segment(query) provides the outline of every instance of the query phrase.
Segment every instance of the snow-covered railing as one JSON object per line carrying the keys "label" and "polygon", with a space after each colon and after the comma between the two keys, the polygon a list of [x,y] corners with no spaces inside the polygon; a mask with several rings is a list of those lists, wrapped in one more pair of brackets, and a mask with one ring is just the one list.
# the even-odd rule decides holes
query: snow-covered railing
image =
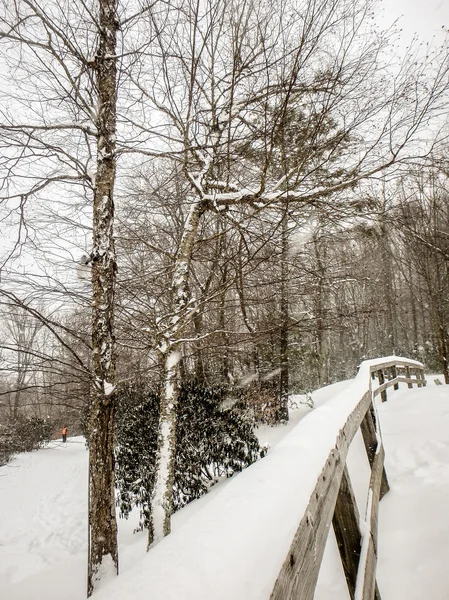
{"label": "snow-covered railing", "polygon": [[[392,387],[396,390],[400,382],[407,383],[409,387],[426,385],[422,363],[395,356],[365,361],[361,364],[355,381],[361,383],[359,400],[349,413],[318,479],[273,589],[270,600],[312,600],[331,521],[333,525],[351,600],[381,600],[376,581],[378,510],[380,500],[388,492],[389,487],[384,467],[384,452],[373,399],[380,393],[383,401],[387,400],[387,388]],[[349,447],[360,426],[371,470],[365,517],[360,519],[346,463]],[[377,376],[380,385],[373,390],[372,381]]]}
{"label": "snow-covered railing", "polygon": [[370,367],[371,375],[373,379],[377,376],[380,386],[373,391],[374,396],[380,394],[383,402],[387,401],[387,389],[392,386],[397,390],[400,382],[407,383],[409,388],[416,384],[420,387],[425,386],[427,382],[425,380],[423,367],[421,363],[415,363],[415,361],[405,360],[393,357],[388,359],[383,359],[382,363],[374,365]]}
{"label": "snow-covered railing", "polygon": [[[384,454],[373,402],[374,397],[381,388],[373,389],[373,379],[381,370],[387,385],[394,386],[405,378],[407,384],[423,385],[423,365],[397,356],[363,362],[355,379],[340,393],[313,410],[262,459],[207,495],[198,510],[177,527],[144,557],[115,580],[94,593],[95,600],[139,600],[147,596],[156,600],[312,600],[329,529],[333,523],[351,598],[359,600],[381,599],[375,581],[377,537],[377,517],[379,500],[389,489],[383,465]],[[367,507],[360,519],[346,464],[347,455],[352,439],[360,427],[371,469]]]}

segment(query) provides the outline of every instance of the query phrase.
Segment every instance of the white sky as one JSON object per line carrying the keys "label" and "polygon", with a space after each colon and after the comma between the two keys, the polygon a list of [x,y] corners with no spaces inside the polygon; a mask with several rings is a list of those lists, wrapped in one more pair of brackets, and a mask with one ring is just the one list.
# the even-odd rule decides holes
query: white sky
{"label": "white sky", "polygon": [[404,47],[410,42],[414,34],[418,35],[422,41],[431,42],[433,37],[435,45],[441,44],[449,28],[449,0],[381,0],[380,6],[383,14],[382,24],[385,26],[389,25],[396,19],[400,18],[399,26],[402,30],[401,41]]}

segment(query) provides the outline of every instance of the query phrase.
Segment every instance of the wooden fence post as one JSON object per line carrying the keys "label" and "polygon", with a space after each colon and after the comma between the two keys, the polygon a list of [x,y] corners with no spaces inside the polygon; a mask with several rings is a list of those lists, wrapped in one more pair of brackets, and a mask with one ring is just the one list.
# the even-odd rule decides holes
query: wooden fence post
{"label": "wooden fence post", "polygon": [[365,600],[369,600],[373,599],[380,600],[380,596],[376,581],[376,571],[378,544],[378,516],[379,502],[381,498],[381,492],[383,476],[385,472],[383,468],[385,453],[382,445],[376,454],[373,462],[370,480],[369,498],[371,495],[371,501],[368,502],[367,509],[366,520],[369,525],[370,536],[363,541],[367,544],[367,552],[365,564],[360,564],[358,569],[364,569],[363,588],[361,597]]}
{"label": "wooden fence post", "polygon": [[[372,469],[378,446],[378,440],[376,432],[377,426],[373,407],[370,407],[365,416],[361,424],[361,430],[370,466]],[[380,500],[388,492],[390,488],[385,470],[383,467],[382,480],[380,492]]]}
{"label": "wooden fence post", "polygon": [[419,370],[420,378],[422,380],[422,384],[425,388],[426,387],[426,383],[424,371],[425,370],[421,369]]}
{"label": "wooden fence post", "polygon": [[[409,366],[406,366],[405,369],[406,377],[410,379],[411,377],[411,370]],[[407,384],[409,389],[413,388],[413,384],[409,382]]]}
{"label": "wooden fence post", "polygon": [[424,385],[423,384],[421,376],[421,369],[417,368],[415,370],[415,374],[417,381],[417,387],[420,388]]}
{"label": "wooden fence post", "polygon": [[[379,385],[381,385],[385,383],[385,380],[384,373],[383,369],[379,369],[377,372],[378,379]],[[382,402],[388,401],[387,400],[387,393],[386,389],[381,392],[381,396]]]}
{"label": "wooden fence post", "polygon": [[[391,367],[392,377],[394,379],[396,378],[398,373],[397,372],[397,367],[394,365]],[[393,390],[398,390],[399,386],[399,383],[395,383],[393,387],[395,389]]]}

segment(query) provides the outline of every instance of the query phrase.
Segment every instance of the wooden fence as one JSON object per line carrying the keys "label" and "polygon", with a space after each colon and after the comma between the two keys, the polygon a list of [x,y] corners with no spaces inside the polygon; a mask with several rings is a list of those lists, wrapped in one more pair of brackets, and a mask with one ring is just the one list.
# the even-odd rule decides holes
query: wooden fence
{"label": "wooden fence", "polygon": [[[396,390],[400,382],[407,383],[410,388],[415,384],[419,387],[426,385],[422,363],[402,358],[390,357],[389,358],[366,361],[360,365],[358,378],[366,378],[366,388],[354,410],[349,414],[333,448],[330,452],[310,499],[307,509],[304,513],[271,594],[271,600],[312,600],[331,522],[333,526],[351,600],[380,600],[381,596],[376,581],[378,513],[380,500],[390,490],[384,466],[385,455],[374,405],[375,398],[380,394],[382,401],[387,401],[387,389],[391,387]],[[346,463],[349,446],[360,427],[371,470],[366,511],[361,521]],[[373,381],[378,378],[378,386],[373,390]]]}

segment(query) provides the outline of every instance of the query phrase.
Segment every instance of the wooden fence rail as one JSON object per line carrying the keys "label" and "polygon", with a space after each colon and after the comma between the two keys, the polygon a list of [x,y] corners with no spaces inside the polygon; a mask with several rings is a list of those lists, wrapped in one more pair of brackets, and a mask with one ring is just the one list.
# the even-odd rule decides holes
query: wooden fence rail
{"label": "wooden fence rail", "polygon": [[[399,383],[407,383],[410,388],[415,384],[419,387],[426,385],[422,363],[404,358],[390,357],[366,361],[361,364],[357,378],[366,380],[366,386],[361,393],[359,402],[349,415],[329,455],[310,498],[307,509],[303,515],[271,594],[271,600],[312,600],[331,522],[333,526],[351,600],[380,600],[381,596],[376,581],[378,513],[380,500],[390,490],[384,466],[385,455],[374,403],[376,397],[379,393],[383,402],[387,400],[387,390],[391,387],[398,389]],[[360,427],[371,469],[365,518],[360,518],[346,462],[350,444]],[[379,384],[373,391],[372,383],[377,376]]]}

